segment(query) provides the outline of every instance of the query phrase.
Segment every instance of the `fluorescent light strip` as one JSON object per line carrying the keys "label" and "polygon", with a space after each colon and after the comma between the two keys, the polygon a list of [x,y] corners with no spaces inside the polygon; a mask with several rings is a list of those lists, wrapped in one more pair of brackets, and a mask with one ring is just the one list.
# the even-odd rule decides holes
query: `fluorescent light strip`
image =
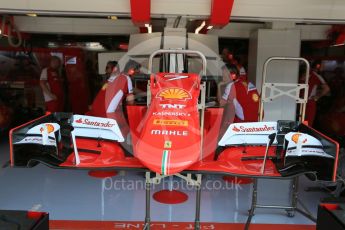
{"label": "fluorescent light strip", "polygon": [[148,33],[152,33],[152,25],[148,24],[145,24],[145,26],[148,30]]}
{"label": "fluorescent light strip", "polygon": [[345,44],[345,43],[341,43],[343,44],[338,44],[332,45],[333,47],[344,46]]}
{"label": "fluorescent light strip", "polygon": [[196,28],[195,33],[195,34],[199,34],[199,33],[206,24],[206,23],[204,20],[200,26]]}

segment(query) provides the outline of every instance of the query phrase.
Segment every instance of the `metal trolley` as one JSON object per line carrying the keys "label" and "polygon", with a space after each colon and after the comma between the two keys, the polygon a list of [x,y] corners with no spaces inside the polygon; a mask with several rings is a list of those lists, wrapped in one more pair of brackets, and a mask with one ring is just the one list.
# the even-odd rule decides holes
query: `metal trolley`
{"label": "metal trolley", "polygon": [[[264,104],[271,102],[280,97],[289,97],[295,100],[296,104],[300,104],[298,115],[298,120],[302,123],[305,119],[306,106],[308,99],[308,84],[310,68],[309,62],[306,59],[297,57],[272,57],[267,59],[264,65],[262,79],[261,94],[261,98],[259,112],[259,121],[263,121],[264,108]],[[293,217],[296,211],[300,213],[315,222],[317,221],[298,198],[298,179],[300,175],[296,175],[292,180],[291,185],[291,192],[290,190],[291,201],[290,205],[258,204],[257,198],[258,196],[258,177],[253,178],[253,185],[251,206],[245,227],[246,230],[249,229],[250,224],[256,208],[281,209],[286,210],[288,216]],[[304,83],[275,83],[267,82],[267,71],[269,64],[274,61],[295,61],[305,63],[306,67],[306,77]],[[269,179],[263,175],[263,179]],[[297,207],[299,202],[301,208]],[[273,178],[276,179],[283,179],[281,178]]]}

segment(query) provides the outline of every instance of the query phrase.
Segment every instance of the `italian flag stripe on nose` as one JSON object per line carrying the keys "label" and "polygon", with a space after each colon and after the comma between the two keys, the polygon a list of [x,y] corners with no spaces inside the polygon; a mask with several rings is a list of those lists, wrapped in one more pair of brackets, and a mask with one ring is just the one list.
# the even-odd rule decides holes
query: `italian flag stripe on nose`
{"label": "italian flag stripe on nose", "polygon": [[162,161],[162,165],[161,167],[162,175],[167,175],[168,159],[170,151],[168,150],[163,150]]}

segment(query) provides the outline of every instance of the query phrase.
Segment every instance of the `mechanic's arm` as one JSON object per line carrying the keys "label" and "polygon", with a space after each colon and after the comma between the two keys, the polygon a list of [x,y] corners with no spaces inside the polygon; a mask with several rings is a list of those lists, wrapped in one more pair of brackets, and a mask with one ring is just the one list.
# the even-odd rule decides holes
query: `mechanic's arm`
{"label": "mechanic's arm", "polygon": [[227,101],[228,100],[223,99],[222,97],[219,101],[219,105],[220,107],[224,107],[226,105]]}
{"label": "mechanic's arm", "polygon": [[133,105],[135,101],[134,91],[135,89],[133,87],[131,79],[127,76],[127,80],[128,94],[126,98],[126,101],[127,105]]}
{"label": "mechanic's arm", "polygon": [[49,90],[48,85],[48,81],[46,80],[40,80],[40,86],[43,92],[48,95],[54,100],[55,100],[58,98]]}
{"label": "mechanic's arm", "polygon": [[133,105],[135,100],[135,97],[133,93],[129,94],[128,94],[126,98],[126,103],[129,105]]}
{"label": "mechanic's arm", "polygon": [[[222,83],[218,84],[217,97],[220,107],[224,107],[226,105],[228,98],[229,97],[232,86],[232,84],[228,82],[220,82]],[[224,92],[225,93],[222,93],[222,89],[225,84],[226,86]]]}
{"label": "mechanic's arm", "polygon": [[318,89],[316,95],[311,98],[314,99],[316,101],[320,99],[322,97],[329,93],[330,89],[330,88],[327,83],[324,83],[320,85],[319,90]]}

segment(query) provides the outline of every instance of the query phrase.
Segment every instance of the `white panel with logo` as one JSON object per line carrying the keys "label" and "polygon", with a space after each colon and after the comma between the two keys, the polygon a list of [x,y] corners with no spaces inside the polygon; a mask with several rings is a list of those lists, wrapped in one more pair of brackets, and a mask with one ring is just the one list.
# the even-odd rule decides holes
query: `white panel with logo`
{"label": "white panel with logo", "polygon": [[104,139],[117,141],[119,142],[123,142],[124,138],[122,134],[116,121],[113,119],[97,117],[81,115],[73,115],[73,121],[72,125],[74,128],[73,132],[76,137],[87,137]]}
{"label": "white panel with logo", "polygon": [[[277,132],[277,122],[250,122],[248,123],[235,123],[231,124],[222,138],[219,142],[219,145],[222,146],[235,145],[246,144],[267,145],[268,135]],[[274,144],[277,143],[275,139]]]}
{"label": "white panel with logo", "polygon": [[[38,144],[50,146],[56,146],[57,141],[60,141],[61,137],[60,130],[60,125],[56,123],[44,123],[39,125],[38,125],[28,130],[27,135],[31,135],[27,137],[26,137],[20,141],[13,144]],[[56,134],[55,136],[56,132],[58,132],[57,135]],[[58,140],[55,139],[58,138]]]}
{"label": "white panel with logo", "polygon": [[288,141],[287,151],[286,152],[286,156],[316,156],[320,157],[335,158],[324,151],[322,143],[317,139],[314,137],[307,134],[295,132],[291,132],[285,135],[285,141]]}

